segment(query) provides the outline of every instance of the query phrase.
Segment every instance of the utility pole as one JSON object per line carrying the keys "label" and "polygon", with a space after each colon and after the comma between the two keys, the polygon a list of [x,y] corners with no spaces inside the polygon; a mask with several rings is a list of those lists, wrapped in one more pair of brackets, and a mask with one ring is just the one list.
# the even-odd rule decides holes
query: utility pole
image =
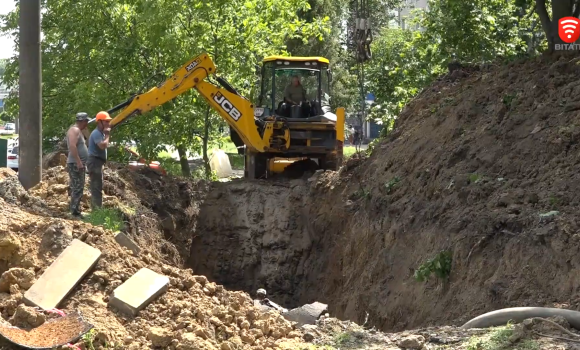
{"label": "utility pole", "polygon": [[40,18],[41,12],[40,0],[20,0],[20,7],[19,30],[20,34],[19,43],[19,130],[19,168],[18,175],[23,187],[27,190],[39,183],[42,175],[42,97],[41,82],[42,78],[41,65],[41,48],[40,44],[41,36]]}

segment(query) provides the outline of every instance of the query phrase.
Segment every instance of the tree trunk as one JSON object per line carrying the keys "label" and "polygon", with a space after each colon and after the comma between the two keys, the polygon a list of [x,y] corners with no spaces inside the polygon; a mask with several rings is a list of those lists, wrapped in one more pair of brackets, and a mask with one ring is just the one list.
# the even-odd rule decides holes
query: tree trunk
{"label": "tree trunk", "polygon": [[179,155],[180,162],[182,174],[185,177],[190,177],[191,175],[190,168],[187,157],[187,153],[185,147],[182,145],[176,147]]}
{"label": "tree trunk", "polygon": [[565,42],[560,39],[558,32],[558,28],[559,20],[564,17],[573,16],[573,1],[569,0],[552,0],[552,30],[554,41],[554,45],[559,44],[565,44]]}
{"label": "tree trunk", "polygon": [[208,145],[210,134],[209,136],[210,126],[209,118],[210,114],[210,107],[209,105],[206,109],[204,124],[203,141],[202,149],[205,168],[208,179],[211,175],[211,168],[209,163],[208,150]]}

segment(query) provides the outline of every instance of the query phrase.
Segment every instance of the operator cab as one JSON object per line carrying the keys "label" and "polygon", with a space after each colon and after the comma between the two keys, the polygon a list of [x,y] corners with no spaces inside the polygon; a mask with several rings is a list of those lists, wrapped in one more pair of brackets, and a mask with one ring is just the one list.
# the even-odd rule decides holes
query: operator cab
{"label": "operator cab", "polygon": [[264,59],[262,68],[261,91],[256,112],[256,117],[263,118],[271,116],[283,117],[290,122],[320,122],[329,121],[336,122],[336,115],[331,113],[330,102],[330,86],[331,74],[328,66],[330,62],[324,57],[293,57],[271,56]]}

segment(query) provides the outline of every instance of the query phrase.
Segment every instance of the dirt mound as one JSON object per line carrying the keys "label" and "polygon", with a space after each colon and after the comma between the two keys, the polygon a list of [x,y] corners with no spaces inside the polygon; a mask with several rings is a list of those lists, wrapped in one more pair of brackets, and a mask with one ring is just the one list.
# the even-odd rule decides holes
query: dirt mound
{"label": "dirt mound", "polygon": [[[167,183],[173,183],[171,179],[159,178],[158,174],[153,171],[144,171],[136,172],[130,171],[112,162],[104,169],[103,200],[103,207],[120,209],[125,220],[124,231],[141,245],[151,247],[157,256],[176,266],[182,266],[184,256],[178,248],[182,246],[172,235],[176,229],[169,230],[164,211],[158,208],[170,207],[175,197],[170,197],[177,192],[169,193],[170,187]],[[42,200],[45,206],[55,211],[53,215],[64,218],[72,218],[69,211],[69,179],[66,169],[62,166],[55,166],[44,171],[42,181],[30,190],[31,197]],[[91,195],[87,176],[81,206],[82,211],[86,213],[90,212]],[[169,196],[160,201],[161,205],[149,205],[157,193]],[[11,184],[9,188],[20,188],[17,184]],[[155,192],[154,188],[161,188]],[[181,212],[188,212],[184,208]]]}
{"label": "dirt mound", "polygon": [[[99,349],[105,346],[130,349],[141,349],[157,347],[176,349],[239,349],[294,348],[303,334],[277,312],[263,313],[253,306],[251,298],[243,292],[230,292],[203,276],[170,265],[157,254],[155,246],[142,244],[140,253],[137,257],[130,251],[119,246],[113,238],[113,232],[84,222],[33,214],[0,198],[0,233],[0,312],[4,319],[20,326],[37,327],[45,322],[45,315],[22,305],[22,295],[67,246],[75,238],[101,250],[102,256],[92,273],[66,298],[61,307],[66,313],[79,312],[89,322],[95,326],[96,332],[89,335],[90,341]],[[144,266],[170,277],[170,287],[168,291],[144,310],[135,318],[127,317],[108,307],[106,302],[114,289]],[[48,196],[49,203],[58,204],[64,200],[61,191],[52,190],[63,182],[63,170],[54,168],[44,176],[45,183],[36,187],[32,192],[41,195],[46,187],[51,192]],[[2,193],[6,196],[23,191],[13,174],[2,174],[0,188],[17,187]],[[120,199],[130,198],[131,188],[125,187]],[[110,170],[108,183],[112,184],[119,179]],[[121,181],[112,187],[123,189],[120,183],[126,183]]]}
{"label": "dirt mound", "polygon": [[[155,217],[160,234],[164,239],[162,240],[174,246],[180,258],[179,265],[187,260],[193,236],[197,229],[197,217],[199,213],[199,205],[206,196],[208,189],[208,182],[200,180],[177,178],[170,176],[161,176],[155,171],[144,169],[138,172],[130,171],[121,167],[116,173],[125,181],[126,191],[133,194],[141,207],[152,215],[149,217]],[[133,225],[138,228],[143,225]]]}
{"label": "dirt mound", "polygon": [[[376,146],[370,158],[350,162],[339,173],[327,172],[285,184],[241,181],[213,185],[211,193],[200,206],[190,265],[226,286],[251,290],[264,287],[287,307],[317,300],[328,304],[331,314],[362,323],[368,311],[370,324],[384,330],[394,330],[445,323],[459,324],[482,313],[505,307],[522,306],[544,306],[580,309],[580,282],[576,277],[580,264],[578,247],[580,223],[576,216],[580,206],[580,182],[576,182],[580,168],[576,158],[580,148],[580,84],[576,78],[580,68],[573,56],[541,57],[473,70],[455,70],[426,89],[404,109],[389,140]],[[450,266],[445,266],[447,253],[451,257]]]}

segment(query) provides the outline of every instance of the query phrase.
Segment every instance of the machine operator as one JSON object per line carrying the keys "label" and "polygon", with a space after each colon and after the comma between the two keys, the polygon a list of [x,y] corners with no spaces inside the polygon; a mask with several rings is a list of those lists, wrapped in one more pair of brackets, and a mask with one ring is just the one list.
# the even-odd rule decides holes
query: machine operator
{"label": "machine operator", "polygon": [[292,105],[300,105],[302,101],[306,101],[306,90],[302,85],[298,76],[294,75],[292,78],[292,82],[286,87],[284,96],[287,103],[289,103]]}

